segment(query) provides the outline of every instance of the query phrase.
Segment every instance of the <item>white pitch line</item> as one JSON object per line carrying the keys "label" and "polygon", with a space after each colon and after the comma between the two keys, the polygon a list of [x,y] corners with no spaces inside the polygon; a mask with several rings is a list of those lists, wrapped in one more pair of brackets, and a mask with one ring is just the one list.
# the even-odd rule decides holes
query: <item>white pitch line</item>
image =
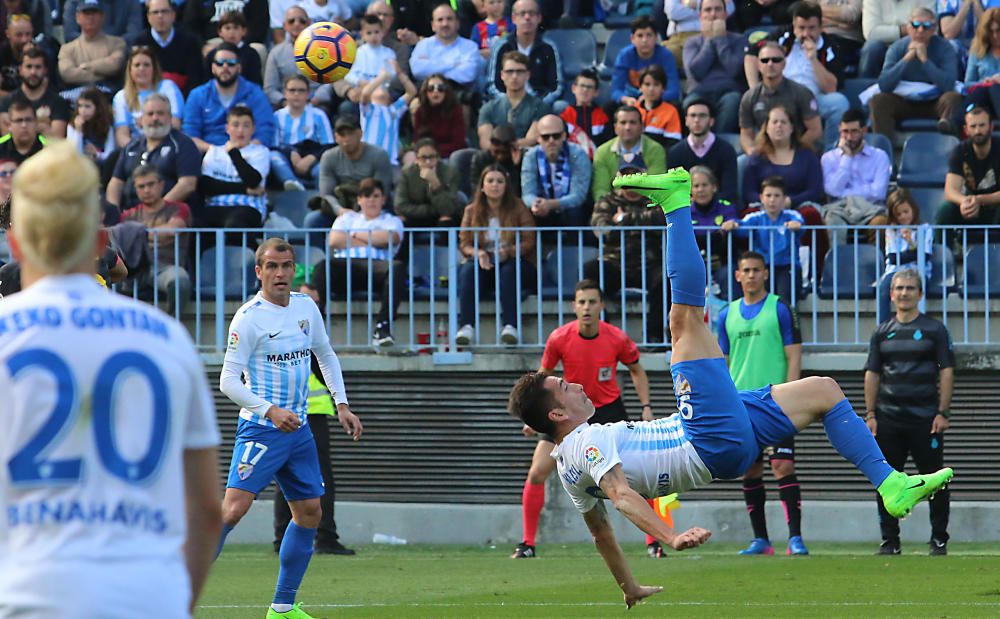
{"label": "white pitch line", "polygon": [[[968,607],[1000,607],[1000,602],[817,602],[795,602],[791,601],[773,602],[749,602],[739,603],[683,601],[656,603],[652,601],[642,602],[642,606],[676,606],[709,607],[717,606],[730,607],[734,606],[749,607],[855,607],[922,607],[942,605]],[[367,603],[363,604],[337,603],[306,603],[303,607],[314,608],[392,608],[399,607],[422,608],[462,608],[475,607],[479,608],[502,607],[619,607],[622,602],[509,602],[487,603],[417,603]],[[259,608],[262,605],[200,605],[198,609],[236,609]]]}

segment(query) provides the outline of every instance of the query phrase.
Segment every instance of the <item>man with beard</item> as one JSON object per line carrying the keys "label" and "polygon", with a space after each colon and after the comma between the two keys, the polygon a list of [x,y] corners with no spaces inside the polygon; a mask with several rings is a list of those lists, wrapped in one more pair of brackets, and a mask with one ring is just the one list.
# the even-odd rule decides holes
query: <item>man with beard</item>
{"label": "man with beard", "polygon": [[186,103],[182,127],[185,134],[191,137],[199,150],[204,153],[213,145],[221,146],[227,142],[226,121],[228,110],[238,104],[246,105],[252,112],[255,123],[254,142],[267,146],[271,145],[275,133],[274,118],[271,105],[261,87],[241,77],[241,68],[238,49],[232,44],[224,42],[217,47],[209,58],[214,79],[192,90]]}
{"label": "man with beard", "polygon": [[469,177],[471,185],[476,186],[483,170],[491,164],[497,164],[503,167],[507,173],[516,195],[521,195],[521,164],[524,152],[518,144],[513,128],[509,125],[505,124],[493,127],[488,143],[485,148],[474,155],[470,163]]}
{"label": "man with beard", "polygon": [[5,96],[17,89],[20,83],[19,70],[22,56],[25,50],[32,47],[38,47],[48,54],[47,63],[50,72],[55,73],[55,54],[53,50],[53,41],[46,36],[42,35],[35,41],[35,31],[31,20],[27,15],[19,14],[8,14],[6,18],[6,40],[0,43],[0,96]]}
{"label": "man with beard", "polygon": [[[936,224],[946,226],[962,225],[979,226],[1000,223],[1000,172],[1000,148],[993,150],[992,135],[993,123],[987,110],[977,106],[965,113],[965,128],[968,139],[955,147],[949,158],[949,168],[945,183],[944,195],[946,202],[939,207],[935,219]],[[979,231],[969,234],[969,241],[981,243],[983,234]]]}
{"label": "man with beard", "polygon": [[720,182],[718,197],[735,203],[739,201],[737,181],[739,177],[735,149],[727,142],[718,138],[712,130],[716,121],[713,107],[707,100],[696,97],[687,101],[685,112],[685,124],[688,131],[687,138],[673,145],[667,153],[667,168],[681,167],[689,171],[696,166],[704,166],[709,168]]}
{"label": "man with beard", "polygon": [[171,110],[169,101],[162,95],[153,92],[143,103],[140,124],[142,135],[134,138],[123,149],[114,169],[113,175],[108,184],[106,194],[107,201],[119,207],[135,204],[138,198],[130,180],[135,169],[142,165],[151,166],[158,172],[164,184],[164,200],[171,202],[182,202],[190,204],[201,170],[201,155],[192,139],[180,131],[171,128]]}
{"label": "man with beard", "polygon": [[48,64],[48,58],[42,50],[33,47],[25,50],[21,58],[18,72],[20,79],[20,88],[0,101],[0,131],[6,132],[9,128],[8,107],[15,96],[23,97],[34,107],[40,132],[48,138],[65,138],[70,109],[66,101],[60,97],[56,91],[50,88]]}

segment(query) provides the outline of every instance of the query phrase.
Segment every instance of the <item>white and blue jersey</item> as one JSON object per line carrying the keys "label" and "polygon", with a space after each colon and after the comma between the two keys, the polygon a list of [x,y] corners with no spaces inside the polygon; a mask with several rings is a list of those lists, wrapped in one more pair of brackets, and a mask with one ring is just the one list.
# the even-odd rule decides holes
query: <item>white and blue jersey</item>
{"label": "white and blue jersey", "polygon": [[[242,180],[236,167],[224,147],[212,145],[207,151],[202,162],[202,174],[218,180],[241,184]],[[244,193],[238,194],[222,194],[209,197],[204,204],[211,207],[248,206],[258,210],[263,220],[267,214],[267,199],[265,195],[252,195]],[[250,144],[241,148],[240,152],[247,163],[260,173],[262,178],[259,187],[264,187],[270,168],[270,152],[268,148],[259,144]]]}
{"label": "white and blue jersey", "polygon": [[180,324],[154,307],[105,291],[90,275],[48,276],[21,292],[0,300],[0,393],[3,399],[4,430],[0,433],[0,617],[187,617],[190,589],[183,551],[187,526],[184,480],[184,451],[213,448],[220,442],[213,402],[200,360],[188,334]]}
{"label": "white and blue jersey", "polygon": [[299,117],[293,117],[286,106],[275,113],[276,134],[273,144],[274,148],[293,146],[302,142],[309,140],[325,145],[333,144],[335,140],[329,119],[325,113],[308,103]]}
{"label": "white and blue jersey", "polygon": [[288,306],[279,306],[266,300],[260,292],[237,311],[230,326],[220,385],[221,390],[241,408],[239,415],[243,420],[274,428],[274,423],[264,416],[272,404],[299,414],[301,424],[307,428],[307,404],[311,354],[316,353],[323,374],[337,403],[347,403],[339,362],[330,344],[321,312],[309,296],[299,293],[291,293]]}
{"label": "white and blue jersey", "polygon": [[361,105],[361,124],[363,133],[362,139],[365,143],[380,147],[387,152],[392,165],[398,165],[399,139],[401,120],[408,108],[405,98],[401,97],[389,105],[365,104]]}
{"label": "white and blue jersey", "polygon": [[137,93],[137,105],[136,109],[130,109],[126,100],[124,89],[118,91],[113,97],[112,104],[114,119],[114,127],[125,126],[129,128],[132,137],[140,136],[139,122],[142,115],[142,106],[150,94],[157,93],[167,98],[170,104],[171,116],[179,121],[183,118],[184,104],[184,97],[178,86],[172,81],[168,79],[162,79],[155,89],[142,90]]}

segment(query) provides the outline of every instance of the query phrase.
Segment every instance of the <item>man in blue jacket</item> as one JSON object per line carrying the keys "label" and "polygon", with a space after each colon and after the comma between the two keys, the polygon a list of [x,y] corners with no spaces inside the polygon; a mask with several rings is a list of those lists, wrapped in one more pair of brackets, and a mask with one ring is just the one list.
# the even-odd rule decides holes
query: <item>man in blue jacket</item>
{"label": "man in blue jacket", "polygon": [[192,90],[185,105],[183,121],[183,132],[191,138],[202,153],[206,152],[211,145],[223,145],[229,140],[225,130],[227,112],[233,105],[244,104],[252,110],[255,122],[254,141],[269,147],[275,134],[274,118],[271,106],[261,87],[241,77],[241,67],[236,46],[223,42],[210,54],[212,75],[214,79]]}

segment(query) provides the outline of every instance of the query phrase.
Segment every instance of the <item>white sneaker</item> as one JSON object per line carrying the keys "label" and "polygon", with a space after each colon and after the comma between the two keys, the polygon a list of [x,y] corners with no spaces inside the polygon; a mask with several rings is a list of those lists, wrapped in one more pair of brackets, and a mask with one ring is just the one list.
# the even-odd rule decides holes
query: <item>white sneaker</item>
{"label": "white sneaker", "polygon": [[304,191],[305,189],[304,185],[299,181],[294,179],[291,179],[284,181],[283,186],[286,191]]}
{"label": "white sneaker", "polygon": [[467,346],[471,344],[474,336],[474,330],[472,325],[463,325],[456,334],[456,345],[463,346]]}
{"label": "white sneaker", "polygon": [[502,330],[500,336],[501,342],[508,346],[516,346],[519,342],[519,335],[517,329],[512,325],[505,325]]}

